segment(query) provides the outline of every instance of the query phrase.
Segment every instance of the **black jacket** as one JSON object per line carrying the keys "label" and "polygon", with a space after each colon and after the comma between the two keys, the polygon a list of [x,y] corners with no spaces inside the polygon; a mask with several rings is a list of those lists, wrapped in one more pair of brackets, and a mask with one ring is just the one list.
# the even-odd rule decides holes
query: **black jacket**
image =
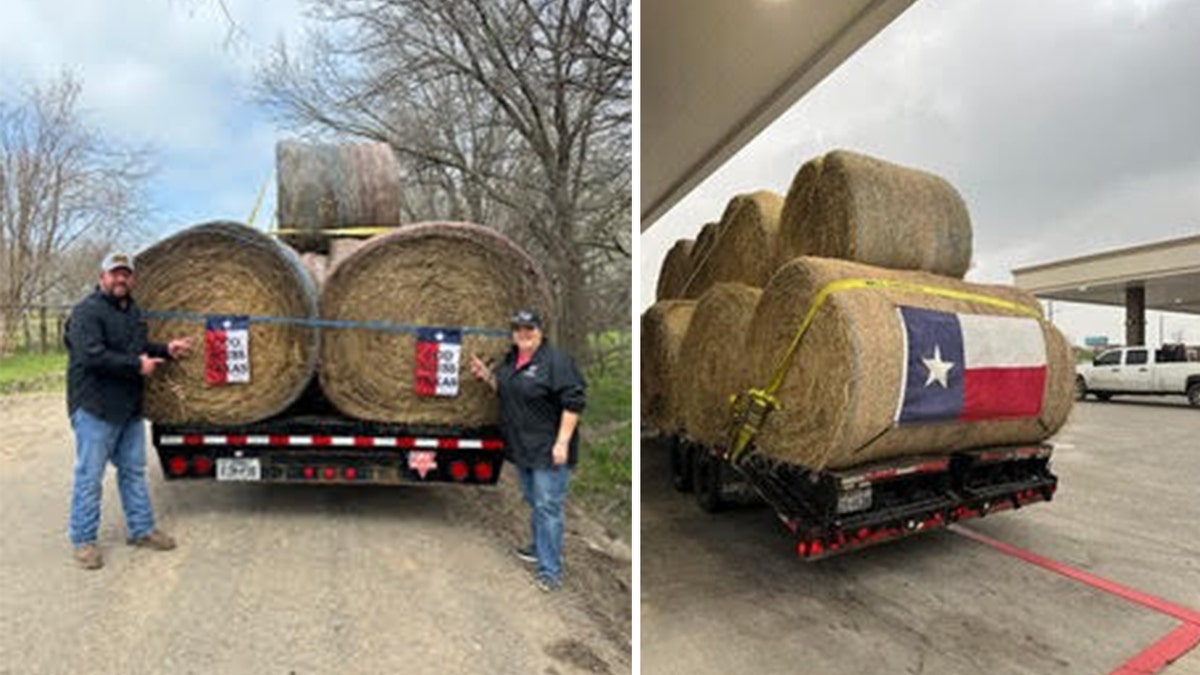
{"label": "black jacket", "polygon": [[[572,359],[566,354],[554,348],[544,341],[527,364],[518,370],[515,368],[517,352],[514,346],[495,370],[501,409],[501,423],[507,447],[507,457],[520,468],[549,468],[553,466],[552,452],[564,410],[581,413],[585,406],[586,383]],[[568,465],[575,466],[578,456],[578,428],[569,443]]]}
{"label": "black jacket", "polygon": [[140,354],[169,359],[167,345],[148,342],[146,326],[139,309],[132,297],[127,297],[127,303],[122,309],[117,299],[97,289],[72,308],[64,340],[69,351],[67,386],[68,411],[72,413],[80,408],[109,422],[120,424],[142,414],[143,400],[143,380],[140,370]]}

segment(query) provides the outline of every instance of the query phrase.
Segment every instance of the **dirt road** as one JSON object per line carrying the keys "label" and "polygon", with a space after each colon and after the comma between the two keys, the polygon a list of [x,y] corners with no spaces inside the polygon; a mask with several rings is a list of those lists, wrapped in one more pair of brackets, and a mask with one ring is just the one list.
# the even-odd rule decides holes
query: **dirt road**
{"label": "dirt road", "polygon": [[73,566],[65,533],[73,450],[61,394],[0,396],[0,510],[6,527],[0,545],[0,674],[51,673],[240,673],[294,675],[329,673],[625,673],[630,671],[630,566],[628,545],[610,540],[599,527],[577,513],[568,513],[567,584],[559,594],[537,591],[526,567],[508,552],[524,536],[526,515],[509,474],[496,491],[446,488],[355,488],[165,483],[152,448],[149,463],[150,486],[160,525],[179,539],[178,550],[162,553],[127,548],[112,469],[106,482],[100,542],[106,558],[105,569],[89,573]]}

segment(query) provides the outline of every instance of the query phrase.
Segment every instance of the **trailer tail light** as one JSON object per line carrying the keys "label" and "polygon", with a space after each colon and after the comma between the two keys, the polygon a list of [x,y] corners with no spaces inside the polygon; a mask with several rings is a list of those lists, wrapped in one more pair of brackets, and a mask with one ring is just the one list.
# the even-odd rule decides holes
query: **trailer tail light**
{"label": "trailer tail light", "polygon": [[480,482],[490,482],[493,476],[493,470],[491,464],[487,462],[479,462],[474,465],[474,474],[476,479]]}
{"label": "trailer tail light", "polygon": [[468,468],[466,462],[459,460],[451,463],[450,468],[451,477],[456,481],[461,482],[467,478],[468,472]]}
{"label": "trailer tail light", "polygon": [[323,475],[326,480],[332,480],[337,477],[337,472],[335,468],[331,467],[326,467],[323,472]]}
{"label": "trailer tail light", "polygon": [[344,470],[344,475],[345,479],[353,481],[357,478],[357,469],[354,467],[349,467]]}
{"label": "trailer tail light", "polygon": [[208,475],[212,472],[213,466],[213,462],[209,457],[202,455],[193,458],[192,463],[193,472],[198,475]]}
{"label": "trailer tail light", "polygon": [[175,476],[181,476],[186,473],[188,466],[187,460],[182,456],[175,455],[169,459],[167,468],[170,473]]}
{"label": "trailer tail light", "polygon": [[316,475],[316,471],[315,467],[311,466],[305,466],[302,471],[304,479],[313,479]]}

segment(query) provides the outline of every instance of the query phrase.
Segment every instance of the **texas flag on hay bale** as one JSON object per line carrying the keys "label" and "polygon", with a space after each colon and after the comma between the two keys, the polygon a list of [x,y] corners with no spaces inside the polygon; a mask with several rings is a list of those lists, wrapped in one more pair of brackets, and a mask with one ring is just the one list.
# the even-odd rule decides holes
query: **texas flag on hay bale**
{"label": "texas flag on hay bale", "polygon": [[416,353],[416,362],[414,372],[415,393],[419,396],[434,397],[453,397],[458,395],[462,336],[462,329],[442,328],[421,328],[417,330]]}
{"label": "texas flag on hay bale", "polygon": [[909,307],[898,307],[897,312],[903,329],[905,370],[894,421],[898,426],[955,421],[979,421],[1037,417],[1041,412],[1047,374],[1046,346],[1039,321],[1030,318],[952,313]]}
{"label": "texas flag on hay bale", "polygon": [[213,316],[206,318],[205,335],[205,382],[210,385],[218,386],[233,383],[250,383],[249,330],[249,321],[247,316]]}

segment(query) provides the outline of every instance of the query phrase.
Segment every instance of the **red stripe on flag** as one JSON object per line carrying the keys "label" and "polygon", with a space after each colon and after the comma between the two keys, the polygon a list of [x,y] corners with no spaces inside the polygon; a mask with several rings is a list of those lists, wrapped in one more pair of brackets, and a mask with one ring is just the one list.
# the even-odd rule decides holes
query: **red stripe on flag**
{"label": "red stripe on flag", "polygon": [[414,391],[417,396],[436,396],[438,374],[438,356],[439,344],[435,342],[417,341],[414,374]]}
{"label": "red stripe on flag", "polygon": [[969,368],[964,371],[964,402],[959,416],[961,420],[972,421],[1012,418],[1035,417],[1041,413],[1047,370],[1045,366],[1012,368]]}

